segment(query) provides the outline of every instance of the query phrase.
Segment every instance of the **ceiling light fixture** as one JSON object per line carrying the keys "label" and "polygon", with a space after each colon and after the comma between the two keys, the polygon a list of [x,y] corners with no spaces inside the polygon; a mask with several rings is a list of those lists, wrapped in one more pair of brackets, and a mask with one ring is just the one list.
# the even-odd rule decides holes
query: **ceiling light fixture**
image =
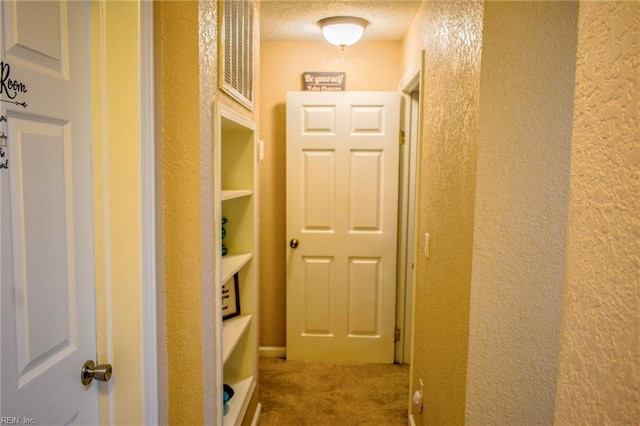
{"label": "ceiling light fixture", "polygon": [[325,39],[330,43],[343,48],[359,41],[368,23],[365,19],[354,17],[346,17],[342,16],[338,17],[324,18],[317,23],[321,28]]}

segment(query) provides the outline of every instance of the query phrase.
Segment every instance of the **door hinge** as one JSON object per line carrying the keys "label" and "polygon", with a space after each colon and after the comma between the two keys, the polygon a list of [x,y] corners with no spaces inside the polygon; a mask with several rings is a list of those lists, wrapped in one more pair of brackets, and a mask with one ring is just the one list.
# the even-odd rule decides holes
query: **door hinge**
{"label": "door hinge", "polygon": [[404,145],[405,143],[405,132],[404,130],[400,130],[399,135],[399,145]]}
{"label": "door hinge", "polygon": [[401,337],[401,329],[397,328],[395,328],[394,342],[399,342]]}

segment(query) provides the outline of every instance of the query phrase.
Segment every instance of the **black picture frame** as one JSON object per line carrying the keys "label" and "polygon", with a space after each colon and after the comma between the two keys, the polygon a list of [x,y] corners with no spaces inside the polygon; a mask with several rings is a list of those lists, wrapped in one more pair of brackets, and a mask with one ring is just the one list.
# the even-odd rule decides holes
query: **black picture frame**
{"label": "black picture frame", "polygon": [[222,307],[223,321],[240,315],[240,306],[239,283],[239,277],[237,272],[233,278],[233,284],[231,284],[231,280],[227,281],[222,287]]}

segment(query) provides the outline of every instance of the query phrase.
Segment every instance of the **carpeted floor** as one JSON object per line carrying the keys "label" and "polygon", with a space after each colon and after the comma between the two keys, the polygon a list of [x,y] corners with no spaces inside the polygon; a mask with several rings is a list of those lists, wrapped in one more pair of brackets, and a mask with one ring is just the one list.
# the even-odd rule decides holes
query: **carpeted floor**
{"label": "carpeted floor", "polygon": [[342,365],[298,362],[275,358],[259,358],[260,401],[262,405],[260,426],[319,425],[377,425],[381,426],[406,425],[408,421],[408,401],[409,365],[356,364]]}

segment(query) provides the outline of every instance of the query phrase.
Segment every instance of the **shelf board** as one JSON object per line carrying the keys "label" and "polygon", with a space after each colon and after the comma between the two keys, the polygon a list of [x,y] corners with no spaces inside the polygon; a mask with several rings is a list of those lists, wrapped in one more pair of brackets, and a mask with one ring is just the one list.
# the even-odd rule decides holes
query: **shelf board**
{"label": "shelf board", "polygon": [[253,191],[250,189],[246,189],[244,190],[222,190],[221,193],[221,197],[222,201],[249,196],[253,194]]}
{"label": "shelf board", "polygon": [[248,327],[251,321],[253,315],[243,315],[223,321],[222,330],[223,365],[225,363],[235,348],[240,339]]}
{"label": "shelf board", "polygon": [[255,387],[255,379],[253,375],[244,379],[234,383],[227,383],[234,389],[234,395],[229,402],[229,411],[223,418],[224,425],[241,425],[243,418],[248,406]]}
{"label": "shelf board", "polygon": [[222,284],[226,283],[236,273],[253,257],[252,253],[245,253],[243,254],[239,254],[227,255],[222,257]]}

